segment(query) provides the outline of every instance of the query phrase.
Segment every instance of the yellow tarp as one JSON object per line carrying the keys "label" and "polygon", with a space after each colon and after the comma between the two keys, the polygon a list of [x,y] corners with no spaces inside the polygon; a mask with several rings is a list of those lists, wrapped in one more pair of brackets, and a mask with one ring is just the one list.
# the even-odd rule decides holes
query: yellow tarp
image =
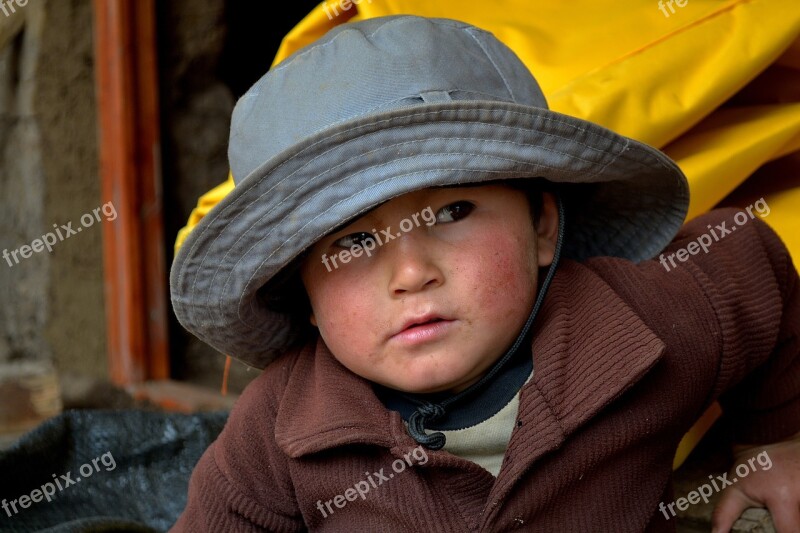
{"label": "yellow tarp", "polygon": [[[539,82],[552,110],[601,124],[620,133],[661,148],[676,161],[689,179],[691,194],[689,219],[720,204],[746,206],[763,196],[771,211],[765,220],[783,237],[800,269],[800,29],[800,4],[795,0],[680,0],[609,2],[582,0],[563,2],[444,0],[361,0],[355,5],[349,0],[329,0],[313,10],[285,38],[273,64],[315,40],[338,23],[393,14],[411,14],[459,19],[491,31],[518,54]],[[176,241],[176,249],[194,225],[233,187],[231,178],[202,197]],[[674,461],[677,468],[720,413],[716,403],[683,440]]]}

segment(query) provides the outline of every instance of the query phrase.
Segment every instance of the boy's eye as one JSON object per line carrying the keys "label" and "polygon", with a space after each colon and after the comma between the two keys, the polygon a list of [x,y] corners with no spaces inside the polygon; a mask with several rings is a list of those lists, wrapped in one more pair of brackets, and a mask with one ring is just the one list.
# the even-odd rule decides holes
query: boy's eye
{"label": "boy's eye", "polygon": [[363,246],[366,240],[370,239],[374,240],[373,234],[366,232],[359,232],[355,233],[349,234],[336,240],[333,245],[344,248],[350,248],[354,246]]}
{"label": "boy's eye", "polygon": [[466,217],[472,212],[475,206],[473,203],[466,201],[458,201],[441,208],[437,213],[436,219],[437,223],[444,223],[457,221]]}

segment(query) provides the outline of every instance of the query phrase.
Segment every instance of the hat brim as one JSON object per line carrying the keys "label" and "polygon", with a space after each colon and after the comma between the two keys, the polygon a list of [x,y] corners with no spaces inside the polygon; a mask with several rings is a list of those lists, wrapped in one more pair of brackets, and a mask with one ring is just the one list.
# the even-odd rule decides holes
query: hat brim
{"label": "hat brim", "polygon": [[288,316],[268,309],[257,295],[259,289],[308,247],[340,225],[399,195],[433,186],[477,183],[502,179],[541,177],[555,183],[594,183],[592,198],[579,212],[569,213],[571,227],[564,254],[578,260],[593,256],[619,256],[636,262],[655,256],[673,239],[687,214],[689,195],[687,180],[675,163],[660,151],[592,123],[544,109],[503,102],[453,101],[403,107],[333,125],[271,158],[245,178],[203,218],[186,239],[173,262],[170,281],[173,308],[180,323],[205,342],[253,367],[263,368],[292,343],[297,332]]}

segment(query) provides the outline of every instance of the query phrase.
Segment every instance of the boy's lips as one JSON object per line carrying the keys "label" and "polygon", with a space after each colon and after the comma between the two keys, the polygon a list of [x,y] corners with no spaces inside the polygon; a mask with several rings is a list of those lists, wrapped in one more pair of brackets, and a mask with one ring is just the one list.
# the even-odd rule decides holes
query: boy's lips
{"label": "boy's lips", "polygon": [[407,319],[403,324],[394,334],[390,335],[389,340],[396,341],[406,344],[415,344],[437,339],[451,329],[451,327],[455,320],[435,313],[428,313],[423,315]]}

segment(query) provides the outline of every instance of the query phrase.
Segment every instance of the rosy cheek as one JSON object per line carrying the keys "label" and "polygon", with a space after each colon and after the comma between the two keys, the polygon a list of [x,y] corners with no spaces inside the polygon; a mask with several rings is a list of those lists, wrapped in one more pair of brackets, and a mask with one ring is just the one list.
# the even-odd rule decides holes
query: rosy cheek
{"label": "rosy cheek", "polygon": [[473,273],[473,285],[475,289],[475,302],[483,312],[490,316],[501,319],[518,316],[518,312],[525,309],[532,297],[533,283],[529,269],[525,263],[525,259],[515,252],[520,245],[510,238],[498,238],[494,235],[483,244],[495,252],[482,255]]}
{"label": "rosy cheek", "polygon": [[326,287],[325,294],[319,298],[317,304],[318,309],[317,317],[320,328],[331,347],[345,347],[351,350],[361,347],[368,343],[374,314],[371,310],[369,303],[372,299],[351,282],[332,283]]}

